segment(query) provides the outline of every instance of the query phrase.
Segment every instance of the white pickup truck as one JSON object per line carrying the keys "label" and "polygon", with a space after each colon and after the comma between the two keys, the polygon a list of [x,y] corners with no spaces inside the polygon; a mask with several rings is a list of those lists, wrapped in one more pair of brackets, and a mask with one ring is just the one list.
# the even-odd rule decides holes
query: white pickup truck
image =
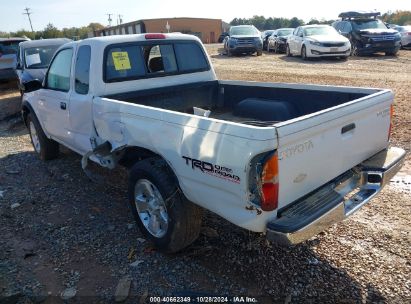
{"label": "white pickup truck", "polygon": [[353,213],[375,196],[399,169],[404,161],[405,150],[389,146],[392,114],[393,93],[389,90],[368,88],[230,81],[218,81],[201,41],[194,36],[179,34],[142,34],[94,38],[65,44],[56,52],[42,84],[35,81],[26,84],[22,112],[35,150],[43,161],[58,157],[59,143],[81,154],[83,167],[86,171],[88,158],[109,169],[122,165],[129,168],[129,201],[132,212],[141,230],[161,251],[174,252],[186,247],[196,239],[200,231],[202,206],[245,229],[266,234],[268,239],[283,244],[295,244],[303,241]]}

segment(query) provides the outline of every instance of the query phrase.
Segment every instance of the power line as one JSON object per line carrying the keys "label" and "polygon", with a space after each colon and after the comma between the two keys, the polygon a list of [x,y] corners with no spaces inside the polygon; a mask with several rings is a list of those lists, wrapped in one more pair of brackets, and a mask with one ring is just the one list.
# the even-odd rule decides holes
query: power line
{"label": "power line", "polygon": [[23,14],[28,16],[29,22],[31,27],[31,31],[34,32],[30,16],[32,13],[31,11],[30,13],[30,8],[25,7],[27,8],[23,9],[27,12],[23,13]]}

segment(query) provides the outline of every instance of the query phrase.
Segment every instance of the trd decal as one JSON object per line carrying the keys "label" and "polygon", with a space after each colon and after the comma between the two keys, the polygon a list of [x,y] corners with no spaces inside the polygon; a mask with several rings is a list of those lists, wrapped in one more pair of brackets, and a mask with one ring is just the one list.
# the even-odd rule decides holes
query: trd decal
{"label": "trd decal", "polygon": [[217,177],[222,178],[235,183],[240,183],[240,178],[232,173],[232,169],[223,166],[217,165],[211,163],[190,158],[191,157],[182,156],[183,160],[184,158],[187,166],[191,166],[193,170],[197,169],[204,173],[212,175]]}

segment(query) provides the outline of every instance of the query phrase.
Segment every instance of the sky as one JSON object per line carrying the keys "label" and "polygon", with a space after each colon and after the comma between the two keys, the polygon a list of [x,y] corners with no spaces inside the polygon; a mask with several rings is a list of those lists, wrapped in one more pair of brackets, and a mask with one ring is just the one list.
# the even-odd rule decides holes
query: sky
{"label": "sky", "polygon": [[205,1],[185,0],[86,0],[68,0],[64,1],[52,0],[0,0],[0,31],[8,32],[23,29],[29,30],[30,26],[27,15],[23,15],[25,6],[30,8],[32,13],[31,17],[34,30],[42,30],[49,22],[61,29],[65,27],[76,27],[85,26],[92,22],[98,22],[104,25],[108,25],[107,16],[108,12],[114,14],[113,25],[118,14],[123,15],[123,23],[141,19],[181,17],[197,17],[222,19],[228,23],[234,18],[248,18],[254,15],[262,15],[266,17],[283,17],[287,18],[296,17],[308,22],[311,18],[322,19],[335,19],[341,11],[357,9],[363,10],[376,9],[382,13],[389,11],[402,10],[411,10],[411,0],[345,0],[341,1],[323,0],[301,0],[293,1],[271,0],[249,1],[209,0]]}

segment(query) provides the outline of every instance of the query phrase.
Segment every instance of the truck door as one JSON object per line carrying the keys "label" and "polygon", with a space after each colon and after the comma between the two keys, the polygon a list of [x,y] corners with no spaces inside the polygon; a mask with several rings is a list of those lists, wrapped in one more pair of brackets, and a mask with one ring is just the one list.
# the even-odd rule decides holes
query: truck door
{"label": "truck door", "polygon": [[54,58],[47,73],[45,83],[45,87],[42,91],[41,98],[39,101],[40,113],[41,113],[40,118],[43,122],[44,127],[49,135],[65,143],[69,143],[71,135],[69,131],[69,119],[68,106],[71,88],[70,83],[70,78],[72,62],[73,48],[69,47],[60,50]]}
{"label": "truck door", "polygon": [[90,140],[93,128],[92,107],[92,95],[89,90],[91,47],[88,45],[81,45],[77,50],[75,58],[74,78],[73,89],[70,96],[69,112],[70,114],[69,118],[70,128],[72,135],[72,140],[71,145],[75,146],[78,152],[85,153],[91,149]]}

